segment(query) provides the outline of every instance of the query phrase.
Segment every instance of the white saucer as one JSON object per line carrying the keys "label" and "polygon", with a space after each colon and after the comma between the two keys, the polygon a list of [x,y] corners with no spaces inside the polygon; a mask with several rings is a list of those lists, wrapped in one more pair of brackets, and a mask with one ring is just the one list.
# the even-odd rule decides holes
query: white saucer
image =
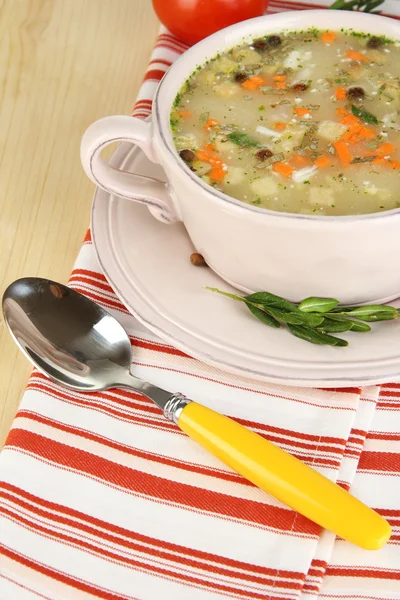
{"label": "white saucer", "polygon": [[[92,212],[92,232],[95,249],[105,275],[118,296],[135,317],[161,338],[190,355],[212,365],[259,380],[292,385],[322,387],[344,387],[366,385],[400,380],[400,322],[386,322],[374,324],[372,332],[339,334],[350,342],[346,348],[313,345],[294,337],[285,330],[270,328],[256,320],[244,305],[205,290],[203,286],[217,287],[229,291],[235,291],[208,268],[193,267],[188,259],[194,250],[183,224],[165,225],[154,219],[144,206],[112,196],[99,189],[95,194]],[[119,146],[110,161],[113,167],[165,179],[162,169],[146,159],[142,152],[125,143]]]}

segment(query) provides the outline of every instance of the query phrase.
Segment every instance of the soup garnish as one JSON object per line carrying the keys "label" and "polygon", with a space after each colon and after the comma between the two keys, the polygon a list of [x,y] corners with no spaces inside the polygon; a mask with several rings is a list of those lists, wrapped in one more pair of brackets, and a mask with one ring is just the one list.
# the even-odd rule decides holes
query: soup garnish
{"label": "soup garnish", "polygon": [[246,203],[277,211],[315,215],[347,215],[380,212],[400,207],[400,43],[385,38],[349,31],[323,31],[311,30],[264,36],[220,54],[196,70],[176,96],[171,114],[171,127],[175,145],[182,159],[194,173],[210,185]]}
{"label": "soup garnish", "polygon": [[266,292],[258,292],[244,296],[234,294],[206,286],[205,289],[244,303],[253,315],[262,322],[272,327],[279,328],[283,325],[295,336],[314,344],[345,347],[349,345],[347,341],[332,334],[343,333],[348,331],[357,332],[368,332],[372,330],[368,322],[388,321],[400,319],[400,309],[387,305],[351,306],[353,307],[339,306],[339,300],[331,298],[307,297],[297,305],[279,296]]}

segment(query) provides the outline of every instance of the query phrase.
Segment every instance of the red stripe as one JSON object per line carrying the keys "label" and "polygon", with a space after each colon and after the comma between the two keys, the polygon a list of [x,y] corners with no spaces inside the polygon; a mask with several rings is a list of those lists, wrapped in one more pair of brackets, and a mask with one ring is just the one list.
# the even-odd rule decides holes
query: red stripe
{"label": "red stripe", "polygon": [[180,553],[201,561],[215,562],[223,566],[249,571],[260,575],[277,576],[298,580],[304,578],[303,574],[299,572],[275,569],[235,560],[226,557],[171,543],[167,541],[150,537],[121,527],[73,509],[69,507],[54,503],[34,495],[11,484],[0,481],[0,487],[5,489],[24,498],[31,503],[35,503],[50,510],[60,512],[72,518],[84,521],[95,527],[106,529],[116,535],[124,537],[144,545],[145,550],[148,544],[174,554]]}
{"label": "red stripe", "polygon": [[151,69],[147,71],[145,75],[144,80],[145,81],[149,80],[160,81],[161,79],[164,75],[166,71],[167,70],[157,69]]}
{"label": "red stripe", "polygon": [[126,596],[122,597],[114,593],[99,589],[93,585],[76,579],[62,572],[52,569],[22,555],[0,544],[0,553],[17,562],[46,576],[54,579],[81,591],[88,593],[105,600],[126,600]]}
{"label": "red stripe", "polygon": [[85,237],[83,241],[83,243],[92,242],[91,232],[90,228],[89,228],[86,233]]}
{"label": "red stripe", "polygon": [[373,432],[369,431],[367,435],[368,439],[382,440],[395,441],[400,441],[400,433],[394,432],[383,433],[377,432]]}
{"label": "red stripe", "polygon": [[135,102],[135,109],[139,107],[147,107],[151,108],[153,101],[148,99],[142,99]]}
{"label": "red stripe", "polygon": [[[230,586],[217,583],[213,581],[209,581],[182,573],[173,571],[121,555],[83,540],[63,533],[59,531],[54,531],[27,519],[18,514],[10,510],[0,506],[0,512],[12,519],[16,520],[27,527],[41,533],[45,537],[49,537],[76,547],[85,549],[91,554],[96,554],[101,556],[109,562],[115,562],[128,565],[132,568],[147,571],[152,575],[169,579],[176,580],[195,587],[210,588],[218,591],[236,595],[240,594],[240,597],[252,598],[262,600],[266,598],[264,592],[254,592],[247,590],[234,588]],[[297,589],[301,589],[301,584],[292,582],[278,581],[270,580],[267,585],[274,587]]]}
{"label": "red stripe", "polygon": [[[89,393],[85,393],[82,401],[82,405],[88,407],[88,400],[97,400],[101,399],[135,410],[148,413],[153,417],[168,425],[168,428],[181,432],[178,428],[163,418],[159,409],[144,395],[130,391],[119,389],[114,389],[112,395],[106,391],[102,392]],[[311,451],[303,453],[311,460],[315,460],[315,451],[326,451],[334,454],[336,450],[327,445],[309,444],[290,439],[292,437],[298,437],[309,436],[311,434],[303,434],[296,432],[245,420],[235,417],[231,417],[232,419],[246,427],[256,431],[262,437],[270,441],[295,448],[300,447]],[[37,389],[41,391],[48,391],[63,400],[71,400],[71,394],[65,391],[57,385],[48,380],[45,376],[40,373],[35,371],[33,376],[28,385],[28,389]],[[130,413],[122,413],[104,404],[99,404],[91,401],[90,406],[106,409],[111,414],[121,415],[125,416],[129,419],[133,419],[136,417]],[[342,457],[344,448],[342,446],[337,453]],[[337,464],[337,460],[325,459],[333,464]],[[80,393],[76,393],[80,401]],[[134,402],[137,399],[140,403]],[[289,438],[284,437],[286,434]],[[325,460],[322,456],[321,460]],[[334,440],[337,438],[330,438]]]}
{"label": "red stripe", "polygon": [[361,471],[378,471],[385,472],[400,473],[400,454],[388,452],[373,452],[364,450],[361,455],[358,468]]}
{"label": "red stripe", "polygon": [[102,282],[108,283],[108,282],[106,278],[103,274],[96,271],[86,269],[76,268],[72,271],[72,272],[71,276],[75,276],[82,275],[89,276]]}
{"label": "red stripe", "polygon": [[[53,383],[44,375],[36,370],[32,376],[33,380],[32,382],[33,386],[39,387],[41,383],[49,389],[55,392],[59,397],[69,399],[71,394],[75,394],[86,402],[91,400],[102,399],[126,407],[136,410],[145,411],[156,417],[161,417],[161,411],[149,398],[139,392],[117,388],[113,389],[112,393],[107,391],[89,392],[79,392],[67,391],[62,387],[57,384]],[[36,378],[40,383],[35,383]]]}
{"label": "red stripe", "polygon": [[173,35],[169,33],[164,33],[159,35],[157,41],[165,41],[169,43],[173,44],[181,48],[183,50],[181,51],[186,51],[189,47],[187,44],[183,43],[180,39]]}
{"label": "red stripe", "polygon": [[263,527],[267,527],[292,533],[300,533],[305,535],[318,536],[321,528],[304,517],[290,510],[239,498],[174,482],[121,465],[79,449],[74,448],[34,433],[15,428],[9,432],[8,445],[31,453],[53,463],[73,469],[80,473],[97,478],[114,486],[155,499],[176,504],[187,508],[246,522]]}
{"label": "red stripe", "polygon": [[[33,506],[7,493],[0,492],[0,497],[13,502],[25,510],[33,511],[35,516],[39,516],[74,529],[77,529],[92,536],[96,536],[101,539],[100,544],[104,540],[134,551],[146,554],[152,557],[166,561],[172,561],[176,563],[193,569],[197,569],[232,578],[267,586],[272,586],[284,588],[297,589],[301,589],[301,583],[294,581],[276,581],[262,577],[249,573],[243,574],[235,570],[231,570],[215,565],[206,564],[183,556],[175,555],[154,548],[150,548],[99,530],[89,525],[84,524],[59,515],[57,515]],[[35,522],[29,521],[17,512],[13,512],[8,508],[2,508],[0,505],[0,510],[31,527],[35,528],[40,527]],[[166,564],[163,574],[168,574],[176,577],[176,573],[167,571],[170,567]],[[148,568],[146,563],[135,562],[134,566],[140,566],[143,568]],[[50,533],[53,537],[60,537],[60,534],[55,531],[45,530]],[[276,577],[284,578],[280,571],[276,571]],[[203,585],[209,586],[211,584],[204,580]],[[122,556],[118,554],[118,560],[125,560]],[[99,548],[96,553],[102,553]],[[95,542],[89,539],[91,543]]]}
{"label": "red stripe", "polygon": [[[73,288],[77,283],[93,285],[93,281],[90,278],[82,276],[78,276],[72,273],[69,282]],[[117,301],[114,290],[110,287],[108,283],[104,283],[102,282],[96,281],[96,287],[110,294],[112,294],[113,298]],[[107,296],[107,301],[110,300]]]}
{"label": "red stripe", "polygon": [[170,67],[173,63],[170,61],[160,58],[155,58],[149,62],[149,65],[156,64],[162,64],[168,67]]}
{"label": "red stripe", "polygon": [[105,297],[101,296],[90,291],[74,283],[71,287],[77,291],[99,303],[113,309],[118,310],[126,314],[130,314],[126,307],[119,302],[120,301],[115,301]]}
{"label": "red stripe", "polygon": [[[380,397],[387,397],[400,398],[400,391],[395,391],[391,390],[385,391],[386,390],[381,390],[380,393]],[[399,402],[398,400],[394,400],[394,402],[398,403]]]}
{"label": "red stripe", "polygon": [[171,467],[220,479],[254,487],[252,483],[235,473],[223,471],[222,469],[207,467],[195,463],[184,461],[182,458],[176,459],[127,446],[105,437],[95,434],[90,431],[67,425],[49,418],[31,412],[26,410],[20,410],[15,418],[26,418],[33,421],[47,425],[55,429],[69,433],[88,440],[93,441],[102,445],[125,453],[126,454],[144,459]]}
{"label": "red stripe", "polygon": [[[73,404],[105,414],[115,419],[164,430],[181,435],[183,434],[174,424],[164,419],[159,411],[154,414],[152,419],[143,417],[112,409],[103,404],[95,402],[88,402],[89,392],[84,400],[79,397],[72,397],[65,394],[52,387],[39,384],[35,385],[28,383],[28,389],[36,389],[41,392],[50,395],[67,403]],[[138,408],[143,411],[146,410],[142,407]],[[96,397],[95,393],[90,396]]]}
{"label": "red stripe", "polygon": [[347,388],[315,388],[322,391],[341,393],[356,394],[361,394],[362,392],[362,388],[353,387],[353,388],[349,387]]}
{"label": "red stripe", "polygon": [[141,118],[146,119],[144,118],[148,117],[151,111],[146,112],[136,112],[134,109],[133,113],[132,113],[135,118]]}
{"label": "red stripe", "polygon": [[177,349],[172,346],[159,343],[132,336],[129,336],[133,347],[139,347],[148,350],[165,353],[170,355],[174,355],[189,359],[194,360],[193,358],[181,351]]}
{"label": "red stripe", "polygon": [[157,49],[162,48],[166,49],[178,54],[179,55],[183,54],[184,50],[177,45],[166,41],[161,40],[156,43],[155,48]]}
{"label": "red stripe", "polygon": [[366,577],[382,579],[400,580],[400,571],[397,570],[373,568],[350,568],[346,566],[332,566],[328,565],[326,571],[327,576],[356,577]]}

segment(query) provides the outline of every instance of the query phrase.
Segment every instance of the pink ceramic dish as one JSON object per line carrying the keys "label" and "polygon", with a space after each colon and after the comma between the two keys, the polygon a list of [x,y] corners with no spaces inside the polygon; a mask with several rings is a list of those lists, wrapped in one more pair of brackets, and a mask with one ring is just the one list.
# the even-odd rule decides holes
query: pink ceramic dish
{"label": "pink ceramic dish", "polygon": [[[244,291],[267,290],[293,300],[312,295],[337,298],[347,304],[390,300],[400,295],[400,270],[395,268],[400,251],[400,209],[358,216],[317,216],[276,212],[243,203],[209,186],[190,171],[179,157],[173,143],[169,123],[171,104],[183,83],[196,67],[218,53],[255,37],[271,33],[309,28],[340,30],[344,19],[346,28],[400,40],[400,23],[396,20],[369,14],[337,11],[314,10],[280,13],[239,23],[214,34],[191,48],[175,62],[161,81],[154,99],[151,124],[125,115],[103,118],[90,126],[83,136],[81,148],[82,164],[89,177],[100,187],[109,193],[146,204],[156,218],[166,223],[183,222],[194,245],[214,271],[232,285]],[[168,184],[152,179],[115,170],[102,160],[100,153],[105,146],[116,141],[127,141],[139,146],[152,161],[161,164],[167,176]]]}

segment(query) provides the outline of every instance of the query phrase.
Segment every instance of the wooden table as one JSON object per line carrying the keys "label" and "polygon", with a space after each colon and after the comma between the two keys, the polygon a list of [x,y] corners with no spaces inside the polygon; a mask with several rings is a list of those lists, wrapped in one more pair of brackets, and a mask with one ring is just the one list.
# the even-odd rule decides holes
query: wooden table
{"label": "wooden table", "polygon": [[[94,187],[83,172],[79,157],[80,136],[91,122],[104,115],[130,112],[144,73],[159,25],[152,9],[151,0],[2,0],[0,8],[0,296],[8,284],[22,276],[43,276],[66,282],[88,226],[90,209]],[[0,447],[4,442],[28,379],[31,367],[12,341],[0,315]]]}

